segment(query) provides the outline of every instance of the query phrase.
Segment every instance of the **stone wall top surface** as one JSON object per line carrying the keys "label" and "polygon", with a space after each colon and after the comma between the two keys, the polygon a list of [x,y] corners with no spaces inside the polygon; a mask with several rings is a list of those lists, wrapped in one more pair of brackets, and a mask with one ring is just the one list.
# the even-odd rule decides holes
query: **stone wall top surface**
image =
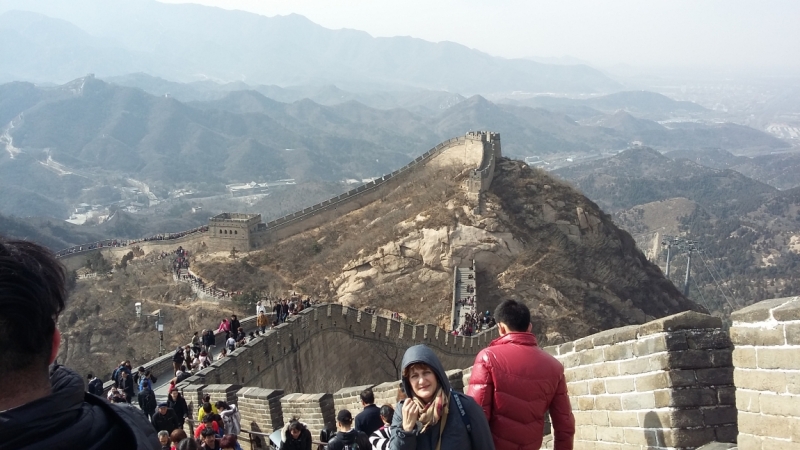
{"label": "stone wall top surface", "polygon": [[732,313],[731,318],[733,322],[754,323],[772,320],[783,321],[800,320],[800,295],[793,297],[789,297],[765,300],[754,304]]}
{"label": "stone wall top surface", "polygon": [[559,355],[575,351],[581,351],[637,339],[643,337],[660,333],[684,330],[703,329],[718,329],[722,327],[722,322],[720,318],[692,311],[686,311],[639,325],[631,325],[604,331],[560,345],[544,347],[544,350],[553,355]]}

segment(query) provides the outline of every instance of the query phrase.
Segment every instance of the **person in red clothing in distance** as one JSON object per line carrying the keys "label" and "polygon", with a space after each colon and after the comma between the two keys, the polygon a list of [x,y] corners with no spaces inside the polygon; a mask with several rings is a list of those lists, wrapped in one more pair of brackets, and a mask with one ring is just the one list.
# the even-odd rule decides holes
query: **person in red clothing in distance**
{"label": "person in red clothing in distance", "polygon": [[498,324],[500,337],[494,340],[476,356],[467,392],[482,408],[489,422],[496,450],[539,450],[542,444],[545,414],[549,409],[553,428],[554,450],[572,450],[575,430],[575,424],[569,400],[563,366],[559,361],[538,347],[536,338],[531,332],[530,312],[527,306],[514,300],[505,300],[495,309],[495,318]]}

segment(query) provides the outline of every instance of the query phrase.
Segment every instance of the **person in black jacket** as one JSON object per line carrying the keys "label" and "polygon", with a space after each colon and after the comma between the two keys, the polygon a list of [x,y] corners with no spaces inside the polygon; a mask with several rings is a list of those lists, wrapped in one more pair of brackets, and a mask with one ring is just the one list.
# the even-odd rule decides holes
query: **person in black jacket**
{"label": "person in black jacket", "polygon": [[330,440],[326,450],[344,450],[346,446],[357,445],[359,449],[371,449],[371,445],[366,434],[358,431],[352,428],[353,419],[351,413],[345,409],[338,412],[337,417],[337,427],[338,431],[335,437]]}
{"label": "person in black jacket", "polygon": [[152,389],[151,389],[149,380],[144,380],[141,391],[139,392],[137,397],[139,406],[142,411],[151,419],[155,413],[156,408],[157,404],[155,395]]}
{"label": "person in black jacket", "polygon": [[360,394],[360,398],[364,410],[355,417],[355,429],[364,433],[369,436],[384,425],[381,419],[380,410],[381,409],[374,404],[374,393],[370,388],[363,390]]}
{"label": "person in black jacket", "polygon": [[230,328],[231,334],[232,335],[236,336],[241,325],[240,322],[235,314],[231,316],[230,324]]}
{"label": "person in black jacket", "polygon": [[173,364],[173,373],[179,371],[185,360],[183,348],[178,346],[172,358]]}
{"label": "person in black jacket", "polygon": [[87,376],[88,381],[87,391],[92,394],[102,397],[104,389],[103,386],[103,382],[98,378],[89,373]]}
{"label": "person in black jacket", "polygon": [[280,447],[280,450],[311,450],[312,444],[312,439],[311,434],[305,425],[297,420],[292,420],[285,429],[283,440]]}
{"label": "person in black jacket", "polygon": [[158,412],[153,415],[152,424],[156,431],[157,432],[163,430],[172,433],[172,431],[180,427],[180,422],[174,411],[168,407],[168,402],[163,402],[158,405]]}
{"label": "person in black jacket", "polygon": [[189,417],[190,414],[188,406],[184,398],[180,392],[176,388],[170,392],[168,397],[167,404],[168,408],[171,408],[175,413],[179,420],[180,428],[182,428],[185,422],[185,419]]}
{"label": "person in black jacket", "polygon": [[134,384],[132,376],[123,371],[119,379],[119,389],[125,394],[125,398],[127,403],[131,403],[134,396]]}
{"label": "person in black jacket", "polygon": [[61,334],[57,327],[58,317],[64,308],[66,299],[66,271],[48,249],[26,241],[13,241],[0,238],[0,318],[22,317],[26,320],[6,320],[0,338],[0,377],[4,387],[0,392],[0,441],[4,448],[57,450],[99,448],[159,450],[160,446],[155,433],[142,412],[130,407],[114,406],[105,400],[85,392],[83,378],[72,370],[54,363],[61,341]]}

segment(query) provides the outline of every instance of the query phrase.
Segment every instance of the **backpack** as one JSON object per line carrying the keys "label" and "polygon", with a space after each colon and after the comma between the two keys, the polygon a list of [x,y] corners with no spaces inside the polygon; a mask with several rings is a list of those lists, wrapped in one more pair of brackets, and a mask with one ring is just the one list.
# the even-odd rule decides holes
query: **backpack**
{"label": "backpack", "polygon": [[100,396],[104,395],[103,394],[103,383],[97,378],[95,378],[89,382],[88,388],[88,392],[95,395]]}

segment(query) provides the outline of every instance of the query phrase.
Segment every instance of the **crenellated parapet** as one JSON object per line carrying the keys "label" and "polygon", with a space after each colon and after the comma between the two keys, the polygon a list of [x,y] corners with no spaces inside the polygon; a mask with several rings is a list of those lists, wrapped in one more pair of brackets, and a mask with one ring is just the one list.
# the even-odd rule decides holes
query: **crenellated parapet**
{"label": "crenellated parapet", "polygon": [[410,346],[422,343],[432,347],[448,370],[470,365],[478,351],[486,346],[497,334],[497,328],[469,337],[452,335],[437,326],[429,324],[412,325],[338,304],[326,304],[308,308],[280,325],[232,352],[225,358],[198,372],[179,385],[184,391],[197,392],[207,385],[227,384],[275,389],[291,392],[336,391],[347,385],[396,379],[403,352]]}
{"label": "crenellated parapet", "polygon": [[[731,358],[732,345],[718,318],[688,311],[647,323],[610,330],[560,345],[544,348],[564,364],[569,394],[576,422],[575,449],[599,448],[664,449],[694,449],[710,442],[735,442],[737,431]],[[308,425],[314,436],[323,428],[333,428],[335,415],[340,409],[349,409],[354,415],[361,410],[359,392],[371,387],[378,405],[397,405],[399,381],[394,377],[384,382],[352,383],[338,389],[278,390],[267,388],[242,388],[236,393],[242,406],[242,423],[267,432],[280,428],[294,416]],[[462,367],[449,369],[446,375],[454,389],[463,392],[468,387],[473,356]],[[198,390],[221,399],[228,395],[225,390],[214,385]],[[323,366],[316,369],[330,376],[341,366]],[[331,317],[341,321],[347,314],[342,310],[331,310]],[[362,368],[369,364],[370,354],[362,354],[358,363]],[[374,329],[382,330],[386,323],[376,323]],[[426,339],[425,331],[422,327],[416,334]],[[545,438],[546,448],[552,448],[552,440]],[[331,342],[332,352],[341,349]],[[434,335],[432,344],[442,344]],[[550,425],[545,423],[545,433],[549,433]],[[783,432],[791,433],[790,423]],[[428,330],[429,337],[436,331]]]}

